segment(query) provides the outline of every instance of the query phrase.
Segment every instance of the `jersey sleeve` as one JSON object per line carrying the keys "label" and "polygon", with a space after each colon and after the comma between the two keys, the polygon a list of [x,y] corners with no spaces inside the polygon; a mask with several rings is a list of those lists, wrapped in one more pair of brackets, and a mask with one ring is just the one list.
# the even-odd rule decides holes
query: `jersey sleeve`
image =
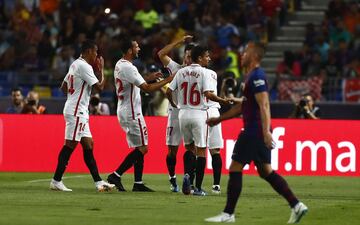
{"label": "jersey sleeve", "polygon": [[171,59],[170,60],[170,61],[168,65],[165,67],[168,68],[170,70],[171,74],[175,74],[181,67],[182,66]]}
{"label": "jersey sleeve", "polygon": [[126,74],[128,81],[138,87],[142,84],[146,82],[139,72],[138,71],[135,66],[133,67],[127,67],[128,72]]}
{"label": "jersey sleeve", "polygon": [[254,93],[266,92],[268,91],[268,87],[266,77],[264,72],[262,71],[256,71],[251,82],[252,89],[254,90]]}
{"label": "jersey sleeve", "polygon": [[93,70],[91,66],[89,65],[82,64],[79,69],[79,74],[81,78],[82,79],[90,86],[92,86],[99,81],[95,75]]}
{"label": "jersey sleeve", "polygon": [[169,88],[173,91],[177,89],[177,79],[178,75],[175,75],[174,79],[171,81],[168,88]]}
{"label": "jersey sleeve", "polygon": [[203,76],[202,80],[203,78],[203,92],[208,91],[215,91],[213,87],[212,82],[211,72],[208,70],[204,70]]}

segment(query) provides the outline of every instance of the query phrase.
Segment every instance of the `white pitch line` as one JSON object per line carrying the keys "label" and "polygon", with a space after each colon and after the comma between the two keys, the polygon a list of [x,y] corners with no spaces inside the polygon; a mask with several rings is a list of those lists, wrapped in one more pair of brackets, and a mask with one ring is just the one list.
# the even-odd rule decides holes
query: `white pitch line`
{"label": "white pitch line", "polygon": [[[74,176],[70,176],[64,177],[61,179],[70,179],[79,178],[88,177],[91,175],[78,175]],[[52,180],[48,178],[49,179],[39,179],[27,181],[25,182],[31,183],[44,182],[48,182]]]}

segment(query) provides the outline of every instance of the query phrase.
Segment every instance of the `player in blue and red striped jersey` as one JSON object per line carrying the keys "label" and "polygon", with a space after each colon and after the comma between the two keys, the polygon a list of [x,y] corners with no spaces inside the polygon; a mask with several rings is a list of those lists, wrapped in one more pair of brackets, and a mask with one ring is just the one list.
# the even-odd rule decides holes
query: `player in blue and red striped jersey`
{"label": "player in blue and red striped jersey", "polygon": [[243,167],[253,161],[261,178],[265,179],[273,188],[277,192],[285,198],[291,207],[291,215],[288,223],[295,223],[299,222],[302,216],[307,212],[308,208],[295,197],[286,181],[271,168],[271,150],[274,146],[271,131],[271,126],[270,107],[267,82],[265,72],[260,66],[261,61],[264,55],[264,48],[259,44],[250,43],[247,47],[242,58],[242,66],[246,68],[248,72],[243,90],[244,98],[239,100],[232,109],[218,117],[208,119],[207,122],[211,127],[223,121],[229,119],[241,113],[243,113],[244,129],[240,134],[234,147],[231,164],[229,170],[229,177],[227,197],[227,202],[225,208],[221,214],[216,216],[205,219],[205,221],[212,222],[235,222],[234,210],[242,189],[242,176]]}

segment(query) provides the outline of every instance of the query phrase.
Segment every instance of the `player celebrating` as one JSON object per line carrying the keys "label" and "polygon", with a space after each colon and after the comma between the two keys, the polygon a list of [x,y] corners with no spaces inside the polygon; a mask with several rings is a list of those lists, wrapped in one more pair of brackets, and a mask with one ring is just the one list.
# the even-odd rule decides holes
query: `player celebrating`
{"label": "player celebrating", "polygon": [[[116,88],[118,100],[117,115],[121,126],[126,133],[127,142],[130,148],[135,148],[126,157],[117,169],[113,173],[108,176],[108,182],[116,185],[117,189],[120,191],[125,191],[121,181],[122,174],[134,165],[134,176],[135,180],[132,191],[150,192],[154,191],[145,186],[142,180],[144,157],[148,150],[148,136],[147,129],[144,118],[142,114],[141,103],[140,89],[146,92],[152,92],[158,90],[173,79],[173,76],[170,76],[161,81],[150,84],[147,83],[132,63],[133,60],[137,57],[140,50],[138,43],[129,39],[123,39],[121,49],[124,54],[122,58],[116,63],[114,74]],[[149,75],[147,79],[150,81],[160,77],[161,73],[157,72]]]}
{"label": "player celebrating", "polygon": [[[102,180],[99,175],[97,166],[93,154],[93,141],[89,126],[89,114],[88,109],[90,96],[92,87],[100,91],[104,88],[104,75],[103,71],[104,61],[102,57],[97,58],[97,52],[98,48],[94,42],[88,40],[83,43],[81,49],[81,56],[71,64],[69,70],[62,83],[61,89],[67,94],[67,99],[63,111],[66,123],[65,134],[65,143],[59,154],[57,167],[52,180],[50,183],[50,189],[64,191],[72,191],[63,184],[62,177],[71,155],[80,140],[83,150],[83,154],[84,160],[90,172],[95,183],[96,189],[100,192],[110,190],[115,186]],[[91,65],[94,61],[100,76],[98,80]]]}
{"label": "player celebrating", "polygon": [[240,134],[234,148],[230,167],[226,207],[220,215],[205,219],[205,221],[212,222],[235,222],[234,210],[242,189],[242,171],[244,166],[254,160],[259,175],[269,183],[273,188],[276,191],[286,199],[292,209],[290,218],[288,223],[297,223],[308,210],[308,208],[294,196],[286,181],[271,168],[271,150],[274,146],[270,126],[271,122],[268,90],[266,78],[264,70],[259,67],[264,54],[264,48],[259,44],[250,43],[247,47],[241,61],[243,66],[247,68],[248,73],[243,92],[246,99],[227,112],[218,117],[208,119],[207,123],[211,126],[215,125],[224,120],[232,118],[242,112],[243,113],[244,129]]}
{"label": "player celebrating", "polygon": [[[172,92],[176,90],[177,94],[178,105],[180,109],[179,114],[180,129],[185,144],[186,154],[190,152],[196,147],[196,153],[197,157],[196,166],[196,189],[193,194],[202,196],[207,194],[201,188],[204,175],[204,171],[206,162],[207,128],[206,122],[207,114],[207,106],[205,103],[205,97],[211,100],[222,103],[227,104],[228,100],[223,99],[213,94],[213,91],[209,83],[210,79],[209,80],[208,70],[202,67],[208,66],[210,59],[208,50],[204,47],[200,46],[194,46],[191,52],[192,64],[179,70],[177,74],[167,90],[167,95],[173,107],[177,107],[172,100]],[[185,175],[182,190],[185,195],[190,193],[190,178],[189,174],[192,172],[191,160],[184,160],[184,165]]]}
{"label": "player celebrating", "polygon": [[[171,106],[169,103],[168,116],[166,138],[166,144],[168,147],[168,153],[166,157],[166,162],[168,170],[169,175],[169,179],[171,186],[170,188],[172,192],[178,192],[179,188],[176,181],[175,166],[176,168],[176,157],[181,138],[178,115],[179,113],[179,109]],[[167,45],[157,53],[163,65],[169,69],[172,74],[176,74],[177,71],[183,67],[191,64],[191,57],[190,53],[193,46],[191,43],[185,46],[183,61],[183,64],[181,65],[172,60],[168,55],[177,45],[183,43],[187,40],[193,37],[189,35],[185,35],[185,36]],[[196,157],[194,152],[190,152],[187,154],[195,164]],[[174,91],[172,99],[176,102],[177,97]],[[194,176],[194,173],[191,173],[191,176]],[[193,181],[193,177],[189,180]]]}

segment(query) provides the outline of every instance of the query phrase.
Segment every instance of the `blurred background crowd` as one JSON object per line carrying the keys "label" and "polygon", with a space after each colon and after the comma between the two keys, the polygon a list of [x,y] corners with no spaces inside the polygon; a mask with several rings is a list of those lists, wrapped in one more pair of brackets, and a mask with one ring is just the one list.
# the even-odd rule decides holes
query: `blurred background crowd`
{"label": "blurred background crowd", "polygon": [[[360,22],[359,3],[355,1],[334,0],[324,1],[326,6],[320,21],[306,21],[300,25],[303,32],[296,40],[300,40],[301,46],[297,48],[278,48],[281,54],[271,50],[271,44],[290,42],[291,38],[282,40],[281,29],[288,27],[296,12],[300,11],[312,0],[144,0],[0,0],[0,96],[9,97],[13,88],[20,88],[24,97],[32,90],[38,93],[42,99],[64,99],[63,95],[58,88],[70,65],[79,55],[80,46],[85,39],[94,39],[99,47],[99,54],[105,58],[105,75],[107,80],[106,89],[101,93],[101,97],[108,100],[114,97],[113,70],[116,61],[121,57],[119,36],[129,35],[140,44],[141,50],[139,57],[134,63],[138,68],[141,74],[145,75],[150,71],[161,70],[161,64],[156,53],[165,45],[186,34],[194,35],[194,42],[207,44],[211,51],[211,68],[218,72],[219,79],[218,84],[221,95],[241,95],[240,85],[244,78],[244,74],[240,65],[241,54],[248,41],[262,42],[269,47],[264,67],[268,73],[271,86],[271,101],[298,101],[295,94],[301,95],[316,90],[312,95],[316,101],[345,101],[344,90],[344,80],[360,79]],[[143,95],[144,115],[163,115],[164,97],[157,93],[153,96]],[[175,61],[181,62],[183,49],[180,47],[170,54]],[[298,90],[298,82],[315,83],[316,88]],[[112,112],[115,105],[111,100],[110,107]],[[289,93],[287,87],[294,87]],[[351,90],[358,90],[356,85]],[[284,97],[285,92],[290,95]]]}

